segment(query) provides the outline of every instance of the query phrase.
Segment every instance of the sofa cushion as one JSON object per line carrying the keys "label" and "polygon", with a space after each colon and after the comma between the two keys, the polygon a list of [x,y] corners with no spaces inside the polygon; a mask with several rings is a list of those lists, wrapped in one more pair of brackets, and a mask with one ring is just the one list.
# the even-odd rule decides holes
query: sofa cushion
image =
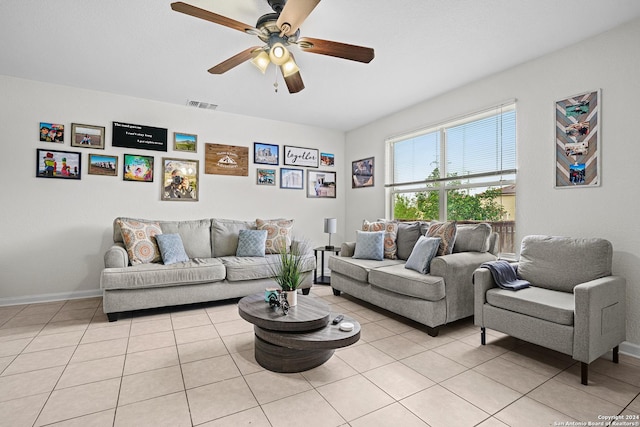
{"label": "sofa cushion", "polygon": [[385,234],[383,231],[373,232],[363,231],[357,230],[356,244],[353,258],[360,259],[364,259],[381,261],[384,257],[384,238]]}
{"label": "sofa cushion", "polygon": [[142,264],[121,268],[107,268],[103,270],[100,281],[102,289],[130,289],[171,286],[215,282],[225,279],[225,268],[220,260],[212,258],[205,259],[197,258],[186,262],[168,265],[158,264]]}
{"label": "sofa cushion", "polygon": [[163,233],[170,233],[179,234],[183,243],[185,251],[189,258],[212,258],[211,231],[211,219],[203,219],[201,220],[169,221],[159,221]]}
{"label": "sofa cushion", "polygon": [[265,244],[267,236],[267,230],[240,230],[239,233],[238,247],[236,252],[236,256],[241,257],[265,257]]}
{"label": "sofa cushion", "polygon": [[519,278],[529,281],[532,285],[560,291],[571,292],[576,285],[607,276],[611,275],[612,259],[612,246],[609,241],[598,238],[574,238],[550,236],[526,236],[522,242],[518,270]]}
{"label": "sofa cushion", "polygon": [[413,270],[423,274],[429,273],[430,263],[438,251],[441,239],[440,238],[420,236],[410,256],[405,265],[405,268]]}
{"label": "sofa cushion", "polygon": [[230,220],[224,219],[218,219],[214,218],[211,222],[212,257],[235,256],[238,244],[239,232],[242,229],[255,229],[256,227],[255,222],[249,221]]}
{"label": "sofa cushion", "polygon": [[288,251],[290,247],[292,239],[292,232],[294,220],[280,219],[264,220],[260,219],[256,219],[256,228],[260,230],[265,230],[268,232],[265,246],[265,253],[270,254],[276,254],[281,253],[283,241],[286,246],[286,250]]}
{"label": "sofa cushion", "polygon": [[397,251],[397,258],[403,260],[407,260],[411,254],[412,250],[420,236],[424,234],[421,231],[421,223],[416,221],[417,222],[398,222],[398,228],[396,241]]}
{"label": "sofa cushion", "polygon": [[375,232],[384,231],[384,258],[393,259],[397,259],[397,248],[396,241],[397,237],[398,225],[396,221],[382,220],[371,222],[363,220],[362,231],[371,232]]}
{"label": "sofa cushion", "polygon": [[142,222],[135,220],[118,219],[117,223],[120,229],[122,236],[129,258],[131,265],[136,265],[150,263],[155,263],[161,261],[161,254],[156,241],[155,236],[163,233],[158,222]]}
{"label": "sofa cushion", "polygon": [[[263,257],[243,257],[231,256],[219,258],[226,268],[226,279],[231,282],[246,280],[263,279],[273,277],[274,273],[274,265],[280,261],[280,254],[268,254]],[[315,259],[313,254],[307,254],[303,256],[302,267],[303,272],[312,271],[315,267]],[[274,280],[274,286],[276,285]]]}
{"label": "sofa cushion", "polygon": [[491,225],[484,223],[480,223],[478,224],[457,224],[455,242],[453,248],[453,253],[473,251],[478,252],[485,252],[489,251],[489,240],[492,230]]}
{"label": "sofa cushion", "polygon": [[367,282],[368,280],[369,272],[374,269],[386,266],[400,264],[404,267],[404,262],[399,260],[394,260],[384,259],[380,261],[361,259],[356,259],[349,257],[338,257],[330,256],[328,263],[329,269],[333,272],[339,273],[355,280],[362,282]]}
{"label": "sofa cushion", "polygon": [[515,291],[496,288],[488,290],[486,294],[487,301],[490,305],[514,312],[520,313],[554,323],[572,326],[574,322],[574,312],[575,306],[573,293],[553,290],[536,287],[531,287]]}
{"label": "sofa cushion", "polygon": [[166,265],[173,264],[180,262],[185,262],[189,260],[189,258],[185,251],[182,240],[179,234],[160,234],[155,236],[161,253],[163,263]]}
{"label": "sofa cushion", "polygon": [[451,254],[452,252],[456,237],[456,223],[448,221],[446,222],[432,222],[429,227],[426,234],[427,237],[437,237],[441,238],[440,246],[437,254],[438,256]]}
{"label": "sofa cushion", "polygon": [[439,301],[445,297],[445,283],[442,277],[424,274],[405,268],[403,264],[397,264],[370,270],[368,280],[371,285],[396,293],[430,301]]}

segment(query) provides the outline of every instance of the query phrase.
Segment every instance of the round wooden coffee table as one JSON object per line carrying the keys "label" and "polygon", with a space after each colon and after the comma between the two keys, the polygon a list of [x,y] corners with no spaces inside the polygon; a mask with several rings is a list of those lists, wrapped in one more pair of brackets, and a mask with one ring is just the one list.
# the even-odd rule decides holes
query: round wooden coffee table
{"label": "round wooden coffee table", "polygon": [[317,298],[301,295],[297,296],[297,305],[290,308],[288,315],[283,315],[280,309],[271,308],[264,298],[264,294],[256,294],[242,298],[238,304],[239,313],[241,317],[254,325],[255,339],[255,358],[259,364],[270,371],[288,373],[305,371],[321,365],[331,358],[336,348],[346,347],[358,341],[360,337],[360,324],[352,318],[344,316],[343,322],[351,322],[354,326],[353,330],[348,332],[340,330],[339,325],[333,325],[329,306]]}

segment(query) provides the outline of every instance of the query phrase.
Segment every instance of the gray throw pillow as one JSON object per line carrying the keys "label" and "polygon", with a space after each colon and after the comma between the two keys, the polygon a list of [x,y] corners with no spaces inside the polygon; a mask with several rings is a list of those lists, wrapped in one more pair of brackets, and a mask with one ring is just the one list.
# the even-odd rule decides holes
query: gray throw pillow
{"label": "gray throw pillow", "polygon": [[239,230],[238,247],[236,252],[236,256],[241,257],[264,257],[265,255],[266,242],[268,231],[266,230]]}
{"label": "gray throw pillow", "polygon": [[355,250],[353,258],[358,259],[366,259],[382,261],[384,256],[384,241],[385,233],[384,231],[374,232],[368,232],[357,230],[357,234]]}
{"label": "gray throw pillow", "polygon": [[407,260],[409,257],[417,241],[422,234],[421,231],[421,222],[398,222],[398,228],[396,241],[397,249],[397,258],[403,260]]}
{"label": "gray throw pillow", "polygon": [[184,248],[182,240],[179,234],[156,234],[156,239],[161,255],[164,264],[166,265],[189,261],[189,258]]}
{"label": "gray throw pillow", "polygon": [[435,257],[441,242],[441,238],[421,236],[416,243],[413,250],[406,263],[405,268],[414,270],[424,274],[430,273],[430,264],[433,258]]}

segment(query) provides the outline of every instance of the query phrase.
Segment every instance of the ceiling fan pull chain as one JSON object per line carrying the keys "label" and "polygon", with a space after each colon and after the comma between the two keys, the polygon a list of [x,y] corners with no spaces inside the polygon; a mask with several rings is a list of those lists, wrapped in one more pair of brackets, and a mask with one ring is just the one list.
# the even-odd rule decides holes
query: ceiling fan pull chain
{"label": "ceiling fan pull chain", "polygon": [[278,74],[278,68],[276,65],[274,72],[275,70],[274,77],[275,75],[274,85],[275,93],[279,92],[278,91],[278,84],[277,80]]}

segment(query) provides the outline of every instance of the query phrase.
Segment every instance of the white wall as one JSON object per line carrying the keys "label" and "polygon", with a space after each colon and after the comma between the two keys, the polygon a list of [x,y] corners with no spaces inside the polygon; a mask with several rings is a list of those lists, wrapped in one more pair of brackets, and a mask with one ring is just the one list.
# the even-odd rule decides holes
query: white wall
{"label": "white wall", "polygon": [[[610,240],[614,246],[613,273],[627,278],[627,341],[640,346],[640,222],[638,218],[638,184],[634,171],[640,158],[640,138],[637,130],[638,102],[640,98],[640,19],[578,44],[452,91],[355,130],[347,133],[346,162],[369,156],[376,156],[376,187],[367,189],[347,189],[345,233],[350,236],[363,220],[384,216],[384,138],[472,112],[512,98],[517,98],[518,173],[517,204],[517,241],[530,234],[545,234],[581,237],[602,237]],[[602,154],[601,186],[597,188],[555,189],[554,102],[568,96],[602,88]]]}
{"label": "white wall", "polygon": [[[279,174],[276,187],[256,186],[256,168],[265,166],[253,164],[253,142],[308,147],[335,154],[336,166],[327,170],[344,170],[344,133],[336,131],[155,102],[105,93],[47,84],[0,75],[0,121],[4,184],[0,204],[0,305],[50,299],[99,294],[99,275],[103,266],[103,254],[112,242],[111,234],[112,220],[118,216],[171,220],[176,219],[224,218],[248,220],[282,217],[295,218],[294,235],[310,239],[315,244],[326,244],[327,237],[323,232],[323,217],[335,217],[344,222],[345,182],[341,173],[337,175],[338,188],[337,199],[307,199],[306,191],[279,189]],[[198,202],[160,201],[160,167],[162,157],[200,159],[200,190]],[[87,174],[89,153],[118,155],[121,168],[123,153],[154,155],[156,169],[153,183],[124,182],[121,169],[116,178]],[[169,152],[161,152],[111,147],[112,121],[168,128]],[[204,174],[204,143],[228,144],[250,147],[249,177]],[[82,179],[78,181],[35,178],[36,147],[81,152],[83,165]],[[70,123],[106,126],[106,150],[70,147]],[[65,145],[39,142],[38,128],[40,121],[66,124]],[[198,134],[198,154],[173,152],[173,131]]]}

